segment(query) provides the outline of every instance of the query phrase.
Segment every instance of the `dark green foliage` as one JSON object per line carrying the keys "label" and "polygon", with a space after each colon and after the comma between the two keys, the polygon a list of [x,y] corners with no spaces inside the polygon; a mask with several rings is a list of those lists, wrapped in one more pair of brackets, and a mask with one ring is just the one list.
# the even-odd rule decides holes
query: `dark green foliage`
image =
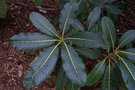
{"label": "dark green foliage", "polygon": [[[54,27],[49,21],[49,20],[40,14],[35,12],[30,13],[30,19],[34,26],[42,32],[42,33],[43,34],[34,32],[32,33],[22,33],[11,37],[11,42],[12,46],[18,49],[23,50],[33,50],[41,48],[45,48],[33,61],[29,66],[30,66],[30,71],[26,72],[24,77],[23,84],[25,87],[29,88],[38,85],[46,79],[52,72],[58,61],[58,57],[61,56],[62,62],[62,67],[66,76],[67,76],[68,82],[68,83],[70,83],[65,85],[66,82],[65,77],[60,77],[59,75],[63,72],[59,72],[58,79],[60,78],[65,80],[65,83],[60,87],[59,83],[58,80],[57,89],[65,87],[69,90],[70,87],[72,87],[72,90],[74,90],[85,85],[87,77],[85,69],[85,65],[84,65],[82,60],[76,51],[76,47],[73,46],[77,45],[83,48],[83,47],[92,48],[98,48],[102,46],[103,46],[103,42],[102,33],[92,32],[86,32],[82,29],[83,25],[76,19],[76,15],[75,13],[78,9],[77,5],[79,4],[75,2],[71,2],[64,5],[60,15],[59,22],[60,33],[58,33]],[[70,28],[74,28],[74,30],[78,32],[77,33],[73,35],[72,32],[75,32]],[[80,25],[79,26],[79,27],[76,26]]]}
{"label": "dark green foliage", "polygon": [[[135,54],[134,48],[129,48],[125,50],[122,50],[123,47],[125,47],[135,39],[135,30],[130,30],[125,33],[117,42],[116,37],[114,25],[112,21],[107,17],[103,17],[101,21],[102,29],[103,34],[104,44],[102,48],[106,50],[107,50],[108,54],[102,62],[103,62],[107,65],[103,66],[105,64],[101,63],[97,64],[89,74],[88,76],[87,85],[91,85],[90,86],[96,83],[97,81],[102,80],[101,89],[104,90],[119,90],[119,87],[121,87],[124,89],[122,90],[127,90],[128,87],[128,90],[134,90],[135,82],[135,75],[134,71],[135,66],[134,62]],[[115,68],[118,68],[120,72],[115,71]],[[118,85],[117,81],[118,83],[117,79],[121,81],[120,82]],[[93,80],[92,77],[95,77]],[[119,44],[118,45],[118,46],[115,45]],[[103,77],[103,78],[100,77],[104,76]],[[117,76],[118,74],[118,78]]]}
{"label": "dark green foliage", "polygon": [[[116,37],[115,27],[113,21],[106,15],[113,15],[121,13],[117,6],[115,6],[115,0],[89,0],[93,7],[93,9],[88,16],[86,24],[87,24],[86,29],[83,25],[77,18],[86,9],[85,5],[87,4],[86,0],[62,0],[60,7],[62,9],[59,18],[59,30],[56,30],[55,28],[47,18],[38,13],[34,12],[30,13],[29,17],[32,23],[41,33],[37,32],[20,33],[10,38],[13,47],[22,50],[32,50],[43,49],[35,59],[29,64],[30,70],[25,73],[23,83],[24,87],[30,88],[38,85],[44,81],[53,71],[56,65],[60,65],[60,69],[57,75],[56,80],[56,90],[77,90],[86,85],[88,86],[92,86],[96,84],[101,82],[101,90],[119,90],[120,87],[123,90],[134,90],[135,86],[135,48],[133,48],[132,42],[135,38],[135,30],[130,30],[125,33],[119,40]],[[86,57],[90,59],[98,59],[100,56],[100,52],[95,48],[100,48],[106,50],[107,54],[105,53],[102,54],[104,59],[97,60],[98,62],[90,72],[87,77],[86,68],[80,55]],[[33,0],[37,5],[41,5],[42,0]]]}

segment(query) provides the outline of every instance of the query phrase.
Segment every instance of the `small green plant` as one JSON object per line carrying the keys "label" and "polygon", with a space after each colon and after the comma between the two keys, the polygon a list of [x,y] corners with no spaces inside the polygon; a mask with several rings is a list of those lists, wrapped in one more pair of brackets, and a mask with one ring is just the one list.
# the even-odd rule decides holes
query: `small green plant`
{"label": "small green plant", "polygon": [[97,65],[95,65],[95,66],[89,74],[88,76],[87,85],[90,86],[94,85],[96,83],[101,80],[102,80],[101,86],[102,90],[119,90],[121,87],[122,89],[123,90],[134,90],[135,86],[135,63],[134,65],[135,57],[135,48],[130,48],[126,47],[128,44],[132,42],[135,38],[135,30],[130,30],[125,33],[124,34],[118,41],[118,44],[117,41],[114,24],[113,23],[108,17],[103,17],[101,21],[102,31],[103,33],[104,45],[105,46],[101,47],[107,51],[107,54],[104,54],[105,58],[101,61],[101,59]]}
{"label": "small green plant", "polygon": [[0,0],[0,18],[5,18],[5,17],[7,13],[7,9],[6,0]]}
{"label": "small green plant", "polygon": [[[60,15],[59,23],[59,27],[60,29],[58,33],[56,29],[55,29],[53,25],[49,22],[47,18],[43,17],[41,14],[34,12],[33,11],[30,15],[30,19],[35,27],[41,31],[43,33],[32,32],[34,33],[28,32],[30,33],[22,33],[11,37],[11,42],[12,46],[18,49],[23,50],[33,50],[41,48],[45,48],[32,62],[29,66],[32,69],[26,73],[24,77],[23,84],[25,87],[29,88],[38,85],[48,77],[54,69],[55,66],[58,60],[59,54],[61,54],[62,66],[63,69],[68,79],[74,84],[78,86],[84,86],[86,83],[87,76],[85,70],[85,65],[84,65],[82,60],[79,56],[75,49],[77,46],[85,48],[98,48],[102,46],[103,44],[103,40],[101,32],[84,32],[84,30],[81,24],[76,18],[76,12],[78,7],[78,3],[73,2],[71,3],[67,3],[63,8]],[[73,27],[74,29],[71,28]],[[73,85],[68,85],[71,86]]]}

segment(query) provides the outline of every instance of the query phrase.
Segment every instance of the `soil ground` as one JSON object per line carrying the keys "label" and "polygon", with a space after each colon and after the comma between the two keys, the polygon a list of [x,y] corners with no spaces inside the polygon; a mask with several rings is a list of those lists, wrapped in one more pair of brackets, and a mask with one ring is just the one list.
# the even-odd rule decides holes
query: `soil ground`
{"label": "soil ground", "polygon": [[[14,35],[15,34],[22,32],[30,32],[37,31],[37,29],[33,26],[29,20],[28,15],[31,11],[35,11],[40,13],[44,15],[53,23],[55,23],[54,19],[55,17],[59,12],[58,7],[57,9],[58,1],[60,0],[43,0],[45,1],[42,6],[42,8],[38,7],[35,6],[32,2],[32,0],[7,0],[8,8],[8,14],[6,18],[2,20],[0,20],[0,90],[55,90],[55,77],[56,75],[54,71],[49,78],[40,85],[37,87],[30,89],[25,89],[22,85],[22,79],[25,71],[27,71],[29,62],[31,62],[34,58],[37,54],[38,56],[39,51],[28,51],[26,52],[15,49],[10,46],[9,41],[10,37]],[[126,8],[124,9],[122,13],[119,17],[116,24],[117,31],[117,35],[120,36],[125,32],[130,29],[135,29],[135,0],[125,0],[124,4],[126,5]],[[81,90],[99,90],[94,87],[86,87]],[[92,65],[89,61],[88,63],[90,67]]]}

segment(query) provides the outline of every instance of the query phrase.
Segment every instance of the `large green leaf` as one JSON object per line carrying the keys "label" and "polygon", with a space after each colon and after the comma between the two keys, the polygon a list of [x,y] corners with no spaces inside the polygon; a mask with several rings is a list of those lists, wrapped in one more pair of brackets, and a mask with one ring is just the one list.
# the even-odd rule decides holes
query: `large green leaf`
{"label": "large green leaf", "polygon": [[0,0],[0,18],[4,18],[6,16],[7,12],[7,7],[6,0]]}
{"label": "large green leaf", "polygon": [[82,47],[89,48],[98,48],[102,46],[103,45],[103,41],[102,34],[101,32],[77,32],[75,33],[71,33],[67,35],[65,39],[68,41],[71,41],[72,43]]}
{"label": "large green leaf", "polygon": [[30,15],[30,20],[31,20],[34,26],[42,32],[49,35],[54,36],[54,35],[58,37],[57,33],[54,27],[49,21],[49,20],[40,14],[35,12],[34,12],[30,13],[29,17]]}
{"label": "large green leaf", "polygon": [[103,78],[101,88],[102,86],[102,90],[118,90],[118,87],[116,81],[115,74],[113,70],[109,64],[106,68],[106,70]]}
{"label": "large green leaf", "polygon": [[83,48],[79,48],[75,50],[79,53],[79,54],[89,58],[92,59],[96,59],[100,56],[100,52],[98,50],[94,49],[89,49]]}
{"label": "large green leaf", "polygon": [[62,46],[61,50],[63,66],[65,72],[68,78],[75,84],[80,86],[84,86],[85,85],[87,76],[86,77],[85,67],[81,59],[78,55],[73,48],[65,43],[63,44],[66,46]]}
{"label": "large green leaf", "polygon": [[63,30],[63,34],[68,31],[66,30],[69,30],[70,26],[73,22],[76,17],[75,11],[76,13],[77,9],[77,3],[73,2],[71,2],[66,4],[65,3],[64,7],[61,12],[59,22],[60,23],[59,26],[61,30],[62,32]]}
{"label": "large green leaf", "polygon": [[129,90],[134,90],[135,88],[135,65],[129,61],[121,57],[119,57],[121,61],[119,61],[119,65],[118,66],[122,74],[123,79],[128,89]]}
{"label": "large green leaf", "polygon": [[42,5],[43,0],[33,0],[34,3],[39,6]]}
{"label": "large green leaf", "polygon": [[84,31],[84,27],[76,18],[75,21],[74,19],[71,25],[71,26],[80,31]]}
{"label": "large green leaf", "polygon": [[88,75],[87,84],[87,85],[92,86],[93,85],[98,81],[99,81],[102,76],[103,76],[105,69],[106,66],[105,61],[102,61],[98,63],[92,70]]}
{"label": "large green leaf", "polygon": [[113,14],[120,14],[121,12],[121,11],[117,6],[113,5],[105,5],[106,8],[108,12],[112,13]]}
{"label": "large green leaf", "polygon": [[112,46],[114,48],[116,41],[116,36],[114,24],[111,20],[112,19],[107,18],[109,17],[104,16],[102,19],[101,23],[102,23],[103,39],[104,38],[106,49],[109,51],[111,48]]}
{"label": "large green leaf", "polygon": [[66,85],[65,88],[65,90],[80,90],[80,87],[76,85],[69,80]]}
{"label": "large green leaf", "polygon": [[51,37],[44,34],[36,33],[21,33],[17,35],[14,35],[14,36],[10,38],[12,46],[18,49],[23,50],[31,50],[40,48],[47,47],[51,45],[56,41],[58,40],[54,39]]}
{"label": "large green leaf", "polygon": [[60,69],[56,78],[56,90],[63,90],[69,80],[64,71],[62,67],[60,67]]}
{"label": "large green leaf", "polygon": [[124,51],[119,51],[124,54],[125,54],[128,59],[134,61],[135,61],[135,48],[132,48],[128,49]]}
{"label": "large green leaf", "polygon": [[90,31],[94,26],[97,22],[101,14],[101,8],[99,7],[95,7],[93,11],[91,11],[89,15],[87,20],[88,26],[88,30]]}
{"label": "large green leaf", "polygon": [[121,47],[121,48],[125,46],[135,39],[135,30],[130,30],[125,33],[124,34],[120,39],[119,42],[119,47]]}
{"label": "large green leaf", "polygon": [[24,77],[23,84],[24,86],[28,88],[38,85],[50,75],[54,68],[57,62],[58,56],[58,47],[57,49],[58,44],[55,46],[53,46],[49,48],[44,50],[44,51],[40,53],[40,55],[36,57],[34,61],[29,65],[31,69],[31,70],[26,73]]}

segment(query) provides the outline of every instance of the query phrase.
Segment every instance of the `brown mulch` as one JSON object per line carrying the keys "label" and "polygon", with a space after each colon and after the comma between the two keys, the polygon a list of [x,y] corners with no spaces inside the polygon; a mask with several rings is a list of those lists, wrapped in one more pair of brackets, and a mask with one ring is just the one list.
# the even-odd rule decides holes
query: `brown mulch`
{"label": "brown mulch", "polygon": [[[30,32],[37,31],[37,30],[31,23],[29,19],[28,15],[31,11],[35,11],[40,13],[44,15],[54,24],[55,22],[55,17],[59,12],[58,7],[57,9],[58,1],[60,0],[43,0],[45,1],[41,7],[36,7],[32,2],[32,0],[7,0],[8,8],[8,13],[7,17],[3,20],[0,20],[0,90],[27,90],[22,85],[22,80],[24,73],[28,68],[28,65],[34,58],[39,52],[40,51],[28,51],[26,52],[15,49],[10,46],[9,41],[10,37],[14,35],[15,34],[22,32]],[[125,0],[126,6],[126,7],[123,11],[123,12],[120,16],[116,24],[117,26],[117,33],[121,35],[125,32],[130,29],[135,29],[135,1],[133,0]],[[46,80],[40,85],[34,88],[30,89],[31,90],[55,90],[55,72],[53,72],[50,77]],[[97,90],[93,87],[88,87],[84,88],[82,89],[84,90]]]}

